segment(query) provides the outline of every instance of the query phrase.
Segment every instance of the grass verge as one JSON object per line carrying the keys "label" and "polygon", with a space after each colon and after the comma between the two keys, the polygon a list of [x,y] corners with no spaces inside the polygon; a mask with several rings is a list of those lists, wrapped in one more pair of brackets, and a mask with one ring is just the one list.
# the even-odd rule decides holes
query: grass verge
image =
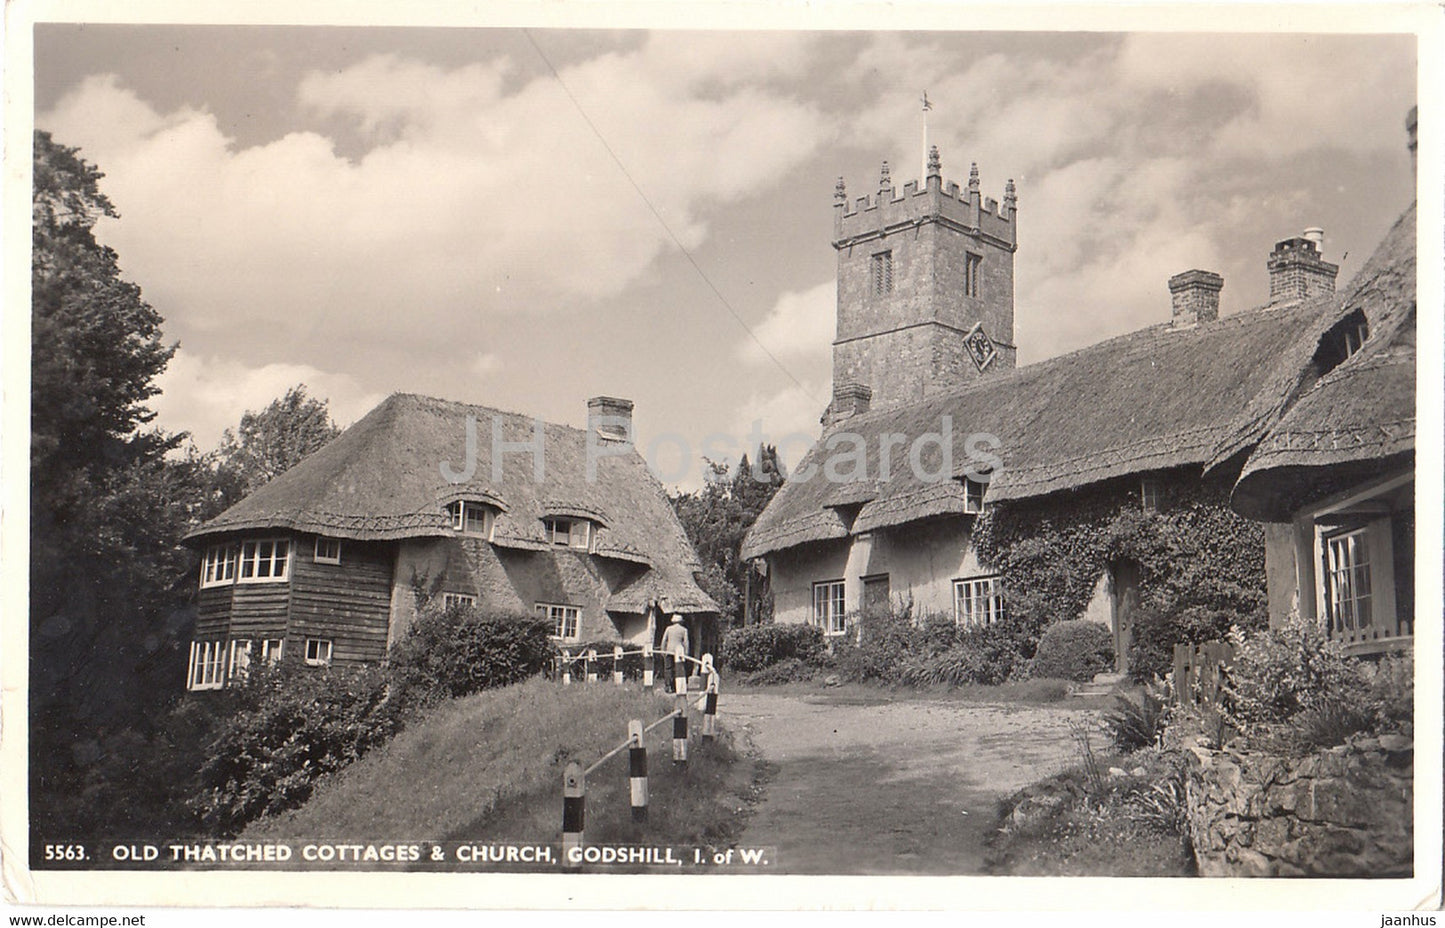
{"label": "grass verge", "polygon": [[[571,759],[587,766],[626,738],[627,721],[636,718],[648,724],[673,710],[673,699],[629,685],[560,686],[541,678],[445,703],[387,743],[321,785],[308,803],[297,811],[255,822],[244,839],[279,838],[361,842],[513,839],[535,844],[560,841],[562,772]],[[665,723],[648,736],[652,815],[645,836],[656,841],[723,843],[740,831],[752,797],[752,763],[735,749],[727,732],[710,746],[693,739],[690,763],[674,770],[671,760],[671,723]],[[588,843],[621,843],[644,837],[630,823],[627,755],[624,750],[588,778]],[[698,729],[701,717],[693,709],[689,727]]]}

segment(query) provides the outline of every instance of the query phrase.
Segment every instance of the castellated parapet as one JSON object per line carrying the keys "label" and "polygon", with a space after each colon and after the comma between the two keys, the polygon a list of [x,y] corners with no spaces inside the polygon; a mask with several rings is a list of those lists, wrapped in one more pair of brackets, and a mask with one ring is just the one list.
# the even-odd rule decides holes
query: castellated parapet
{"label": "castellated parapet", "polygon": [[872,392],[872,408],[885,408],[915,400],[928,393],[958,386],[1015,366],[1013,256],[1017,247],[1017,197],[1012,180],[1007,183],[1002,203],[982,196],[977,166],[972,167],[967,185],[944,182],[937,148],[931,150],[923,188],[914,180],[896,189],[885,161],[875,193],[849,200],[842,178],[835,189],[835,235],[832,243],[838,254],[838,310],[834,357],[834,383],[866,385]]}

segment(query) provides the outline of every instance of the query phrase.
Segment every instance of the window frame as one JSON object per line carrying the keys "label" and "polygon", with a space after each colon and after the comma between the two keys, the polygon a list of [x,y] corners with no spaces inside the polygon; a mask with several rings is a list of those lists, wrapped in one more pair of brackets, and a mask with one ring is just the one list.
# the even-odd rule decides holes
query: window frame
{"label": "window frame", "polygon": [[[547,516],[542,519],[546,543],[551,547],[585,551],[591,552],[594,544],[594,528],[591,520],[576,517],[558,516]],[[564,523],[568,527],[565,535],[566,541],[558,540],[564,536],[558,527]],[[573,541],[579,537],[577,530],[578,526],[582,526],[581,539],[582,543],[578,544]]]}
{"label": "window frame", "polygon": [[[451,520],[453,530],[463,536],[484,538],[489,541],[493,540],[497,512],[495,507],[481,501],[472,499],[459,499],[447,504],[446,511]],[[473,512],[480,512],[481,529],[468,528],[470,524],[478,520],[473,517]]]}
{"label": "window frame", "polygon": [[[238,545],[236,584],[249,584],[283,582],[289,581],[289,571],[293,556],[291,539],[284,537],[268,537],[241,541]],[[268,576],[259,576],[257,572],[263,560],[267,565]],[[264,560],[260,555],[263,545],[270,545],[270,553]],[[284,546],[285,554],[279,557],[276,553],[278,546]],[[280,573],[275,572],[277,560],[281,562]],[[253,571],[251,575],[245,575],[248,567]],[[253,553],[248,555],[247,548],[252,548]]]}
{"label": "window frame", "polygon": [[833,580],[817,581],[812,584],[813,604],[813,619],[827,637],[844,635],[847,631],[846,582],[842,578]]}
{"label": "window frame", "polygon": [[205,589],[234,584],[238,570],[238,548],[233,542],[209,546],[202,558],[200,584],[200,589]]}
{"label": "window frame", "polygon": [[984,510],[987,487],[986,483],[966,477],[961,478],[965,494],[965,514],[981,514]]}
{"label": "window frame", "polygon": [[227,683],[227,642],[223,639],[206,639],[204,640],[192,640],[188,662],[186,690],[191,691],[222,689]]}
{"label": "window frame", "polygon": [[455,605],[467,605],[476,606],[478,597],[474,594],[444,591],[441,595],[443,608],[448,609]]}
{"label": "window frame", "polygon": [[1162,488],[1160,480],[1156,477],[1142,476],[1140,480],[1140,500],[1141,510],[1147,512],[1158,512]]}
{"label": "window frame", "polygon": [[[333,642],[331,638],[307,637],[304,644],[303,659],[306,666],[328,666],[332,663],[333,655]],[[313,645],[317,645],[317,651],[321,651],[321,646],[324,646],[324,656],[312,657]]]}
{"label": "window frame", "polygon": [[981,254],[966,251],[964,266],[964,296],[972,298],[980,298],[981,263],[983,258]]}
{"label": "window frame", "polygon": [[869,292],[874,297],[882,297],[892,294],[895,289],[895,272],[892,249],[886,249],[871,254],[869,268]]}
{"label": "window frame", "polygon": [[[1007,606],[1001,581],[1003,575],[994,573],[955,578],[952,582],[954,617],[955,624],[980,629],[1007,619]],[[962,594],[966,589],[974,592],[966,600],[970,605],[969,609],[964,608],[965,598]]]}
{"label": "window frame", "polygon": [[[342,539],[329,536],[318,535],[315,539],[313,554],[314,562],[319,564],[340,565],[342,560]],[[328,550],[334,546],[335,555],[323,554],[322,549],[323,542],[327,544]]]}
{"label": "window frame", "polygon": [[[581,606],[556,603],[536,602],[535,611],[542,617],[552,623],[553,629],[550,637],[563,641],[577,641],[580,637]],[[572,625],[571,634],[567,634],[567,622],[570,617]]]}

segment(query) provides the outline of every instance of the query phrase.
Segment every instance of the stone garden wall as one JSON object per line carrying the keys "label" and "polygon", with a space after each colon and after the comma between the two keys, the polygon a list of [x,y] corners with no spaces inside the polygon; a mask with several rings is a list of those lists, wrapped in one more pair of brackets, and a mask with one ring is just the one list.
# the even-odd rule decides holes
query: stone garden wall
{"label": "stone garden wall", "polygon": [[1297,759],[1231,749],[1215,751],[1196,745],[1187,750],[1194,758],[1186,787],[1191,833],[1201,876],[1401,877],[1411,875],[1413,864],[1412,818],[1413,744],[1408,737],[1385,735],[1353,739],[1350,743]]}

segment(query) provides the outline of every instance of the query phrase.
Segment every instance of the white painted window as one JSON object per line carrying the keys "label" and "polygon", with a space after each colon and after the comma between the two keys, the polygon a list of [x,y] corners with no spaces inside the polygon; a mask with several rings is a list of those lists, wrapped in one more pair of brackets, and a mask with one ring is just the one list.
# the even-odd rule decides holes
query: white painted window
{"label": "white painted window", "polygon": [[891,250],[874,254],[871,258],[870,271],[871,290],[874,296],[882,296],[890,293],[894,290],[893,259]]}
{"label": "white painted window", "polygon": [[1141,506],[1144,511],[1157,511],[1159,507],[1160,488],[1159,481],[1155,478],[1141,477],[1140,492]]}
{"label": "white painted window", "polygon": [[235,545],[226,544],[209,546],[202,561],[201,588],[230,584],[235,581],[237,564],[237,550]]}
{"label": "white painted window", "polygon": [[966,499],[966,511],[970,513],[982,513],[984,506],[984,497],[987,484],[964,477],[963,482]]}
{"label": "white painted window", "polygon": [[827,636],[843,634],[846,630],[845,585],[842,579],[813,583],[814,620]]}
{"label": "white painted window", "polygon": [[305,642],[305,663],[314,666],[323,666],[329,664],[332,658],[332,643],[331,639],[307,638]]}
{"label": "white painted window", "polygon": [[454,606],[465,605],[475,605],[477,601],[477,597],[473,595],[458,593],[446,592],[442,594],[442,600],[444,608],[450,608]]}
{"label": "white painted window", "polygon": [[272,664],[278,663],[282,658],[284,650],[284,639],[275,638],[261,640],[259,659]]}
{"label": "white painted window", "polygon": [[479,502],[468,500],[459,500],[447,505],[447,511],[452,521],[453,529],[464,534],[491,539],[495,523],[495,512],[492,507]]}
{"label": "white painted window", "polygon": [[955,621],[959,624],[971,626],[984,626],[1001,620],[1006,617],[1005,605],[1000,578],[996,576],[962,578],[954,581]]}
{"label": "white painted window", "polygon": [[552,623],[553,629],[553,637],[565,640],[574,640],[578,638],[580,623],[580,607],[556,604],[536,603],[536,611],[538,616],[546,619]]}
{"label": "white painted window", "polygon": [[590,550],[591,540],[591,522],[584,519],[547,518],[543,520],[547,542],[554,546]]}
{"label": "white painted window", "polygon": [[290,542],[284,538],[246,541],[240,545],[238,572],[238,582],[245,583],[273,582],[287,580],[289,572],[289,558]]}
{"label": "white painted window", "polygon": [[339,565],[341,561],[341,539],[322,536],[318,536],[315,541],[314,560],[318,563]]}
{"label": "white painted window", "polygon": [[187,690],[221,689],[225,684],[227,667],[225,642],[220,640],[193,641],[191,645],[187,681]]}
{"label": "white painted window", "polygon": [[1331,632],[1361,629],[1372,623],[1373,582],[1369,533],[1368,527],[1326,537],[1327,604]]}
{"label": "white painted window", "polygon": [[248,639],[235,639],[230,642],[228,660],[228,670],[229,678],[234,679],[244,676],[250,665],[252,652],[252,641]]}

